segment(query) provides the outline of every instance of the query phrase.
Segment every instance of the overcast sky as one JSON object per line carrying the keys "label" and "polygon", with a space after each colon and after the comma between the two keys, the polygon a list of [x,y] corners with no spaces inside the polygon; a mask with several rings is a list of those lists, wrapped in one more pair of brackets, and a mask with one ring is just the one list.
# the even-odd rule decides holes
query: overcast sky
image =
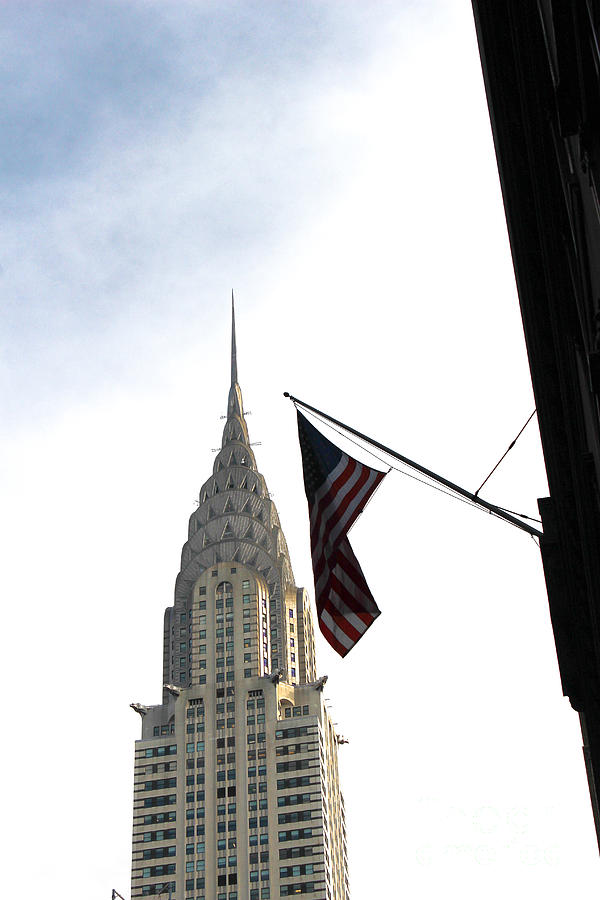
{"label": "overcast sky", "polygon": [[[163,610],[171,602],[187,521],[220,441],[228,389],[229,294],[236,289],[239,374],[257,459],[279,510],[298,584],[314,591],[293,406],[281,394],[287,390],[474,491],[534,408],[470,5],[462,0],[220,2],[143,0],[76,2],[8,0],[0,7],[3,128],[0,150],[2,451],[5,732],[5,894],[12,896],[107,900],[112,886],[129,898],[133,747],[140,725],[128,703],[160,701]],[[351,740],[341,750],[353,897],[498,899],[536,895],[559,900],[594,889],[600,872],[577,719],[561,689],[538,548],[527,534],[392,472],[350,537],[383,614],[344,662],[319,638],[318,663],[339,730]],[[482,495],[531,516],[547,490],[535,419]]]}

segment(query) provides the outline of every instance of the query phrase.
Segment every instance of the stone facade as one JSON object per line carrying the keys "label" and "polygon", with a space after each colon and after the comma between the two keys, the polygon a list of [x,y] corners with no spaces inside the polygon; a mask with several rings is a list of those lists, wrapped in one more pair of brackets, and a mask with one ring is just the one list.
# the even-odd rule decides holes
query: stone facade
{"label": "stone facade", "polygon": [[311,900],[348,900],[348,885],[344,809],[338,774],[338,738],[323,701],[323,679],[317,679],[313,620],[306,591],[296,586],[284,535],[250,445],[237,372],[234,322],[232,330],[232,378],[222,443],[210,477],[200,489],[198,509],[191,516],[176,583],[174,605],[165,611],[162,705],[131,704],[142,716],[142,738],[136,742],[133,829],[132,898],[163,894],[175,900],[265,900],[305,893]]}

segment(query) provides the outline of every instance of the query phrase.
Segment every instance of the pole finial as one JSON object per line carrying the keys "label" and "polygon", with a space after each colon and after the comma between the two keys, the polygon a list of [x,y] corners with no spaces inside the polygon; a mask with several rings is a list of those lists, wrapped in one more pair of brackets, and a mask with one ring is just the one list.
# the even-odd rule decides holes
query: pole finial
{"label": "pole finial", "polygon": [[237,359],[236,342],[235,319],[234,293],[232,288],[231,302],[232,306],[232,325],[231,348],[231,384],[232,386],[237,383],[238,378],[237,373]]}

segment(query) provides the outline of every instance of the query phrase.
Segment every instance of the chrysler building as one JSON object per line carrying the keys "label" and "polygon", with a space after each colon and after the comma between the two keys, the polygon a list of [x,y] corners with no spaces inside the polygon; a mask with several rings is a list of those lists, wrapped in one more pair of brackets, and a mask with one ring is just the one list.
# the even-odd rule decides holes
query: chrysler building
{"label": "chrysler building", "polygon": [[323,699],[324,678],[317,678],[313,621],[307,592],[296,584],[281,523],[251,449],[237,372],[235,322],[232,309],[231,381],[223,439],[210,476],[200,489],[198,508],[191,515],[175,586],[174,604],[164,611],[163,690],[161,705],[131,704],[141,717],[142,735],[135,748],[132,873],[131,898],[161,895],[172,900],[268,900],[302,894],[313,900],[345,900],[349,899],[344,806],[338,778],[338,738]]}

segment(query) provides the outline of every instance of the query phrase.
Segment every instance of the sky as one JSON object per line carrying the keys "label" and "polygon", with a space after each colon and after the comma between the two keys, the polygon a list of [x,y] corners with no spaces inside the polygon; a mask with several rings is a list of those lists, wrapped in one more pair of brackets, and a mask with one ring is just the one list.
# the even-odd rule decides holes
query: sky
{"label": "sky", "polygon": [[[306,510],[290,392],[471,490],[476,489],[532,412],[534,406],[470,4],[454,0],[271,0],[5,1],[0,8],[2,141],[0,146],[1,426],[0,460],[5,638],[3,667],[7,706],[3,807],[9,811],[3,882],[6,894],[107,900],[113,887],[129,898],[133,749],[140,723],[129,702],[160,702],[163,610],[171,601],[188,522],[220,441],[229,378],[229,296],[236,290],[239,374],[257,459],[278,509],[298,583],[313,593]],[[600,871],[576,714],[562,695],[538,547],[529,535],[392,471],[350,536],[382,615],[345,661],[318,638],[318,666],[338,729],[350,740],[339,752],[346,806],[352,896],[474,900],[537,895],[553,900],[594,888]],[[537,499],[548,493],[535,418],[482,493],[489,501],[535,516]]]}

